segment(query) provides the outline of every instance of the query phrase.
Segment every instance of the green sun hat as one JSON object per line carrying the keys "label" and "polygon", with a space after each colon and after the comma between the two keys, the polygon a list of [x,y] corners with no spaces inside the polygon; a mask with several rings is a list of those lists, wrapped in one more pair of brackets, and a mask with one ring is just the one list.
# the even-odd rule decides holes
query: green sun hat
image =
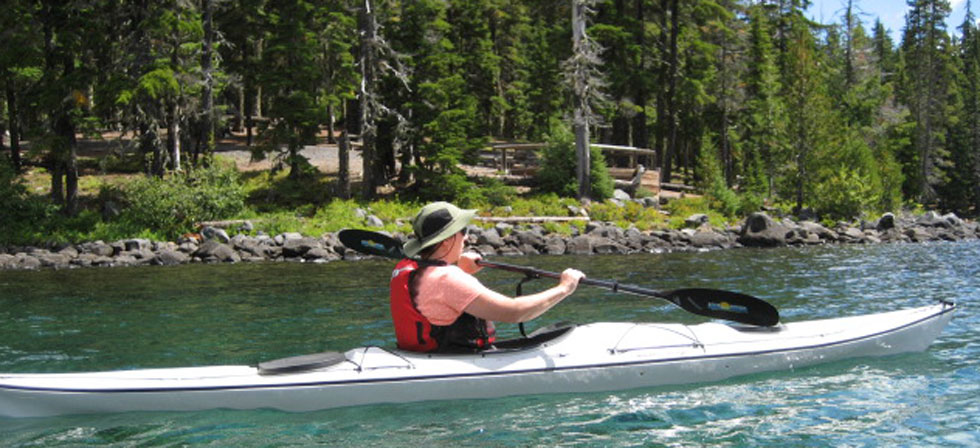
{"label": "green sun hat", "polygon": [[434,245],[452,236],[466,227],[478,211],[474,209],[460,209],[452,204],[440,201],[429,204],[422,208],[413,220],[413,228],[414,234],[403,246],[403,251],[407,257],[413,257],[426,248]]}

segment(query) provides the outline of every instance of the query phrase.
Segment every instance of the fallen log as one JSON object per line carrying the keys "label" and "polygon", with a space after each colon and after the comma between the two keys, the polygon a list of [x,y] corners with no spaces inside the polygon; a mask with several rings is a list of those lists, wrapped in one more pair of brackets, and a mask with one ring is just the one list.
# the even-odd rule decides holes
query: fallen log
{"label": "fallen log", "polygon": [[540,217],[536,216],[518,217],[477,217],[473,218],[485,222],[502,222],[506,223],[515,222],[528,222],[532,223],[551,222],[589,221],[591,219],[587,217]]}

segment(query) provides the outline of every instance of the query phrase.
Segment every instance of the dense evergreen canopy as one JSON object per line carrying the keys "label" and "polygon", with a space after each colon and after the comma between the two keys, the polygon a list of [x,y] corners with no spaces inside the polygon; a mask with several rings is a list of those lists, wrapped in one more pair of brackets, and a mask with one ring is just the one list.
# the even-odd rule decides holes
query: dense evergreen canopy
{"label": "dense evergreen canopy", "polygon": [[[257,128],[256,156],[279,158],[299,178],[308,165],[298,151],[322,130],[345,130],[362,138],[365,160],[365,197],[389,182],[408,194],[465,199],[472,185],[458,165],[474,160],[490,140],[543,141],[553,134],[555,121],[571,126],[580,107],[590,111],[587,134],[595,142],[655,148],[663,182],[692,174],[716,199],[758,206],[764,201],[811,209],[823,216],[851,217],[863,212],[892,210],[913,202],[975,216],[980,206],[980,34],[971,13],[957,30],[946,30],[949,0],[911,0],[900,43],[894,43],[879,22],[868,31],[855,17],[861,1],[848,0],[841,23],[819,24],[805,18],[806,0],[589,0],[592,12],[586,33],[601,49],[586,92],[577,92],[568,73],[573,62],[572,9],[584,0],[62,0],[8,0],[0,19],[0,62],[2,149],[17,170],[25,163],[43,164],[52,174],[51,199],[71,215],[77,207],[76,135],[113,129],[135,136],[123,150],[142,155],[151,176],[207,164],[218,128]],[[31,141],[31,152],[22,150],[20,141]]]}

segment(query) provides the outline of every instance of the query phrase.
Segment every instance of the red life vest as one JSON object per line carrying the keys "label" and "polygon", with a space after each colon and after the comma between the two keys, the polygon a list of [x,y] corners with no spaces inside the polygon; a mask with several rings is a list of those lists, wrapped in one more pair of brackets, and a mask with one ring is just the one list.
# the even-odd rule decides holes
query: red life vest
{"label": "red life vest", "polygon": [[487,348],[495,341],[495,331],[491,323],[464,312],[452,325],[444,326],[434,325],[418,311],[410,291],[412,277],[418,268],[418,262],[405,258],[397,264],[393,272],[390,287],[390,307],[395,330],[398,349],[421,352],[442,351],[472,351]]}

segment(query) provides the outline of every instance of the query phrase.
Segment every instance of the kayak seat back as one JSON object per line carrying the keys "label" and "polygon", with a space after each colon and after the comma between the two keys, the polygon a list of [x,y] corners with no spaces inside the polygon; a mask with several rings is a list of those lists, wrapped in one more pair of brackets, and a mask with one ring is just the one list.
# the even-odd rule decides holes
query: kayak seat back
{"label": "kayak seat back", "polygon": [[297,356],[262,362],[257,365],[259,375],[273,375],[294,373],[324,368],[335,365],[347,360],[346,356],[342,353],[336,352],[325,352],[314,354]]}
{"label": "kayak seat back", "polygon": [[484,351],[483,353],[501,351],[514,351],[534,348],[564,335],[578,325],[561,322],[556,324],[551,325],[540,328],[532,332],[526,337],[497,341],[494,343],[492,348]]}

